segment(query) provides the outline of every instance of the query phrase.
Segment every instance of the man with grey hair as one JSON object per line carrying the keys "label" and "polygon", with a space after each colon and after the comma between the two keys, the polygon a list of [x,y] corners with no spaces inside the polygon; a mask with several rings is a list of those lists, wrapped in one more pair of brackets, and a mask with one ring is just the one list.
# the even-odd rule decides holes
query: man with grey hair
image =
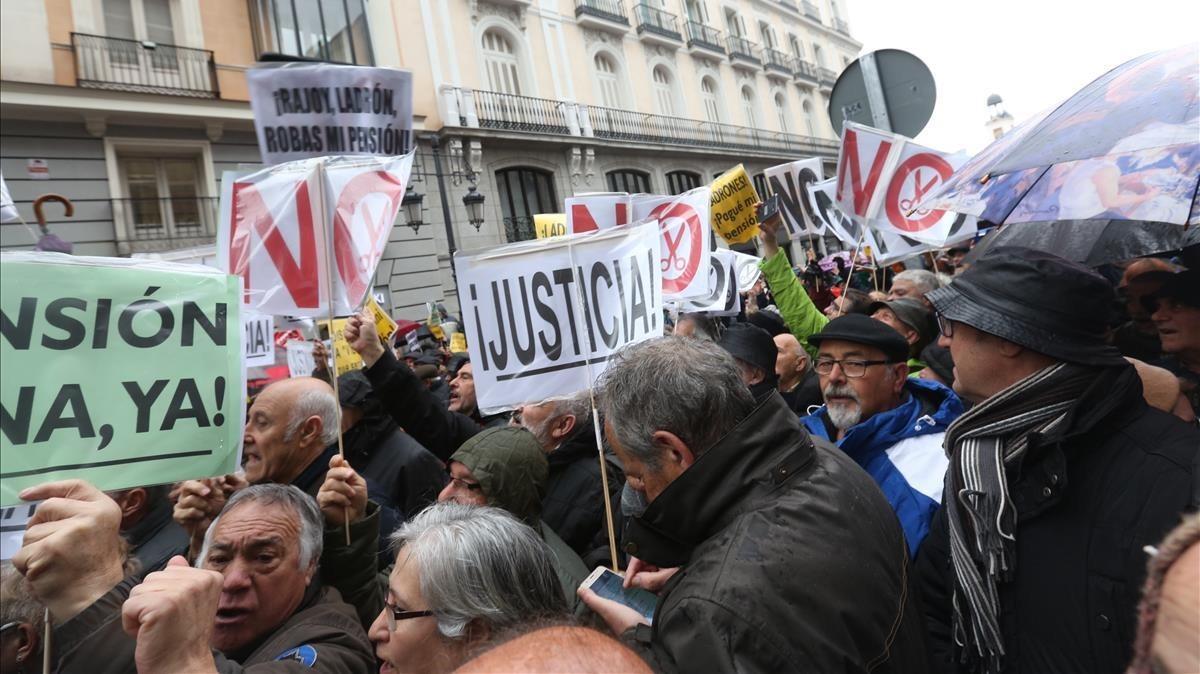
{"label": "man with grey hair", "polygon": [[[342,601],[336,590],[321,586],[317,569],[322,547],[322,517],[314,501],[296,487],[276,484],[253,485],[234,494],[204,536],[204,546],[195,568],[178,556],[140,582],[138,576],[119,577],[123,554],[118,535],[119,509],[113,501],[86,482],[68,481],[38,486],[30,496],[54,499],[55,506],[36,513],[16,567],[30,580],[37,595],[50,606],[56,627],[53,638],[56,671],[86,671],[99,673],[164,672],[287,672],[300,665],[318,672],[371,672],[375,667],[369,643],[352,607]],[[37,571],[58,568],[54,574]]]}
{"label": "man with grey hair", "polygon": [[902,298],[907,298],[919,300],[932,311],[932,306],[924,295],[943,286],[936,273],[921,269],[911,269],[899,273],[893,277],[887,300],[892,301]]}
{"label": "man with grey hair", "polygon": [[884,672],[924,671],[926,660],[920,616],[906,587],[907,551],[901,530],[880,490],[852,460],[823,441],[814,442],[776,392],[758,404],[742,382],[732,358],[716,345],[698,340],[662,338],[625,349],[613,358],[602,380],[601,406],[609,441],[649,503],[643,514],[630,520],[623,547],[632,556],[626,584],[639,584],[637,576],[681,566],[661,591],[651,626],[634,610],[581,588],[580,596],[618,634],[637,647],[657,671]]}
{"label": "man with grey hair", "polygon": [[[545,495],[542,502],[542,519],[582,558],[597,548],[605,534],[603,483],[592,418],[590,396],[585,393],[574,397],[521,406],[514,412],[511,423],[529,430],[538,441],[547,456],[548,470]],[[610,500],[616,503],[624,479],[623,470],[607,451],[605,455]]]}

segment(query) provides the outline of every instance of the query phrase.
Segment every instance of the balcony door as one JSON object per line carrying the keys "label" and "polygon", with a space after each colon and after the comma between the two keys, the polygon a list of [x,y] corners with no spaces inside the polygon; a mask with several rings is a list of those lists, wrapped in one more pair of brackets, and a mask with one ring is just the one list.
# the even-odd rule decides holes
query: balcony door
{"label": "balcony door", "polygon": [[[173,69],[178,67],[173,48],[176,40],[170,0],[103,0],[105,36],[121,40],[110,42],[108,46],[110,62],[115,66],[138,66],[144,54],[152,67],[160,69]],[[154,43],[154,49],[147,49],[142,43]],[[165,45],[161,50],[157,45]]]}
{"label": "balcony door", "polygon": [[496,171],[495,175],[500,201],[506,237],[509,242],[513,242],[536,238],[533,222],[533,215],[559,212],[560,205],[556,197],[553,174],[549,172],[527,167],[515,167]]}
{"label": "balcony door", "polygon": [[134,240],[165,240],[196,237],[206,237],[212,234],[210,209],[213,205],[211,198],[202,197],[200,166],[196,157],[176,156],[119,156],[118,161],[125,198],[115,200],[114,212],[123,222],[128,238]]}

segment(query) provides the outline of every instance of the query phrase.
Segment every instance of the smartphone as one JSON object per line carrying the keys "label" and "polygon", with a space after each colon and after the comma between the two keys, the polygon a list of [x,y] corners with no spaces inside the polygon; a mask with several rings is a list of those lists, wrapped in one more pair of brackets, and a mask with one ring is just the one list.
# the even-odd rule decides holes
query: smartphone
{"label": "smartphone", "polygon": [[762,223],[779,214],[780,210],[780,195],[775,194],[763,201],[759,213],[758,221]]}
{"label": "smartphone", "polygon": [[614,601],[634,609],[648,621],[652,623],[658,597],[652,593],[636,588],[623,588],[623,576],[603,567],[598,567],[583,581],[583,586],[593,591],[600,597]]}

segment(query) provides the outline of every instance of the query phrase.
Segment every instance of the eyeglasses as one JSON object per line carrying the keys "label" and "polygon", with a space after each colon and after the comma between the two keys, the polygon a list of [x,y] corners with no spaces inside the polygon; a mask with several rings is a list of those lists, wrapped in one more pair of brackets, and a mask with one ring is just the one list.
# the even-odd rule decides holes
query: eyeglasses
{"label": "eyeglasses", "polygon": [[819,375],[826,376],[831,374],[835,365],[840,365],[843,373],[848,378],[859,378],[864,376],[868,367],[872,365],[893,363],[889,360],[871,360],[849,359],[841,360],[829,358],[818,358],[814,367]]}
{"label": "eyeglasses", "polygon": [[13,621],[0,626],[0,634],[4,633],[11,629],[18,627],[20,623],[19,621]]}
{"label": "eyeglasses", "polygon": [[466,489],[472,491],[477,491],[482,489],[481,485],[478,483],[469,482],[460,478],[450,475],[449,479],[456,487]]}
{"label": "eyeglasses", "polygon": [[948,338],[953,337],[954,327],[954,321],[945,317],[945,316],[940,313],[935,313],[936,319],[939,330],[942,335]]}
{"label": "eyeglasses", "polygon": [[385,604],[385,615],[390,632],[395,632],[399,621],[423,617],[433,616],[434,612],[430,610],[401,610],[389,604]]}

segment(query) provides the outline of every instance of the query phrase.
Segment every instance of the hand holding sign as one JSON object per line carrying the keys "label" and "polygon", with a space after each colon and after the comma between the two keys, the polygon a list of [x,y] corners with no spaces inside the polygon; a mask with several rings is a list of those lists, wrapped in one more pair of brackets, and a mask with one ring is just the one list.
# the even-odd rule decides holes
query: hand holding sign
{"label": "hand holding sign", "polygon": [[350,465],[341,455],[335,455],[331,458],[325,480],[318,493],[317,500],[328,526],[332,528],[341,528],[348,522],[356,522],[364,516],[367,503],[367,486],[364,479],[352,469]]}
{"label": "hand holding sign", "polygon": [[122,608],[122,625],[125,632],[137,640],[135,660],[139,672],[188,672],[215,671],[213,659],[209,645],[224,578],[219,572],[190,567],[181,556],[174,556],[163,570],[148,575],[142,583],[134,587]]}
{"label": "hand holding sign", "polygon": [[362,358],[366,367],[372,367],[384,353],[384,347],[379,339],[376,326],[372,317],[365,312],[349,318],[345,327],[344,336],[345,340]]}
{"label": "hand holding sign", "polygon": [[85,609],[123,579],[124,547],[119,534],[121,509],[110,497],[83,480],[66,480],[42,484],[22,491],[19,497],[29,501],[45,499],[28,522],[23,545],[12,560],[14,567],[25,577],[37,599],[47,606],[55,623],[65,622]]}

